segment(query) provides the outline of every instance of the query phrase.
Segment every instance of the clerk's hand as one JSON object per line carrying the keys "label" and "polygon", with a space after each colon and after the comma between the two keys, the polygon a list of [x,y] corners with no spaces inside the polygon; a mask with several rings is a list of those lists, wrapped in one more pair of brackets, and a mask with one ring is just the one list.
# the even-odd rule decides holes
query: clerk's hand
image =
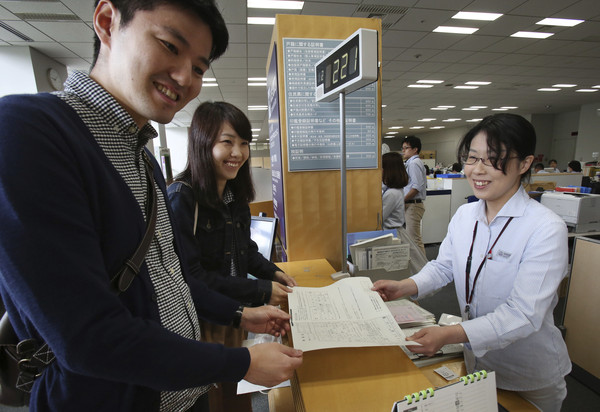
{"label": "clerk's hand", "polygon": [[250,353],[251,361],[249,369],[244,378],[247,381],[261,386],[272,387],[290,378],[293,374],[294,370],[302,364],[302,351],[285,346],[278,343],[265,343],[251,346],[248,349]]}
{"label": "clerk's hand", "polygon": [[291,289],[287,286],[277,282],[273,280],[272,285],[272,289],[270,299],[268,303],[273,306],[277,306],[287,302],[287,294],[291,292]]}
{"label": "clerk's hand", "polygon": [[290,328],[289,321],[290,315],[283,311],[271,305],[267,305],[253,308],[249,307],[244,307],[240,324],[242,328],[248,331],[256,333],[265,333],[277,336],[283,336]]}
{"label": "clerk's hand", "polygon": [[423,354],[426,356],[434,356],[441,348],[441,347],[447,344],[468,342],[468,338],[461,325],[456,325],[451,326],[437,327],[438,326],[424,328],[405,339],[408,341],[420,342],[421,346],[411,346],[407,345],[407,349],[415,353]]}
{"label": "clerk's hand", "polygon": [[405,279],[400,281],[388,280],[379,280],[374,283],[372,290],[378,292],[384,301],[388,301],[404,297],[413,295],[418,293],[418,289],[416,283],[411,279]]}
{"label": "clerk's hand", "polygon": [[275,281],[287,286],[292,287],[297,286],[297,283],[295,279],[285,273],[281,271],[276,271],[273,278]]}

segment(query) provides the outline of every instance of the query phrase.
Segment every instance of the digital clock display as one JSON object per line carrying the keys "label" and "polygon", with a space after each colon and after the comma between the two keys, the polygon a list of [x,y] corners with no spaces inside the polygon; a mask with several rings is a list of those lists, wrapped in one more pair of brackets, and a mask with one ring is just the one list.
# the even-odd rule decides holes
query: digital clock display
{"label": "digital clock display", "polygon": [[316,101],[334,101],[342,91],[349,93],[377,80],[378,76],[378,34],[376,30],[366,29],[359,29],[329,53],[315,65],[316,91]]}
{"label": "digital clock display", "polygon": [[324,84],[324,93],[328,93],[335,88],[345,84],[360,75],[359,54],[359,35],[357,34],[340,48],[337,52],[331,55],[320,64],[317,68],[317,85]]}

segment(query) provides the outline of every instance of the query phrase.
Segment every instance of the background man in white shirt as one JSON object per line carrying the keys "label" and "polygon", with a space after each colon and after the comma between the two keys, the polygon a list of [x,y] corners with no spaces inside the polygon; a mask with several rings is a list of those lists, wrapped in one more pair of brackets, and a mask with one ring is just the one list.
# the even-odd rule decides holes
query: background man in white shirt
{"label": "background man in white shirt", "polygon": [[426,197],[426,173],[424,164],[419,157],[421,146],[421,142],[419,138],[415,136],[406,136],[403,142],[403,157],[409,178],[409,183],[404,189],[405,216],[406,228],[408,233],[425,255],[425,251],[422,239],[421,230],[421,223],[425,210],[424,201]]}

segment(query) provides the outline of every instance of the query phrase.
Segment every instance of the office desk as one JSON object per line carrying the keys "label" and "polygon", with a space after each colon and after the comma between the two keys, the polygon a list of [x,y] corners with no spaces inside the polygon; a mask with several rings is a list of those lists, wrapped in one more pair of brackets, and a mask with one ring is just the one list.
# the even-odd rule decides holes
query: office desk
{"label": "office desk", "polygon": [[[423,371],[415,366],[399,347],[369,347],[365,348],[341,348],[304,352],[302,366],[297,370],[291,388],[274,389],[269,392],[270,412],[284,412],[301,411],[314,412],[359,411],[388,412],[394,403],[405,395],[435,385]],[[307,261],[276,263],[280,268],[296,279],[299,286],[316,287],[327,286],[333,282],[329,275],[336,272],[325,259]],[[522,411],[537,409],[508,409]]]}

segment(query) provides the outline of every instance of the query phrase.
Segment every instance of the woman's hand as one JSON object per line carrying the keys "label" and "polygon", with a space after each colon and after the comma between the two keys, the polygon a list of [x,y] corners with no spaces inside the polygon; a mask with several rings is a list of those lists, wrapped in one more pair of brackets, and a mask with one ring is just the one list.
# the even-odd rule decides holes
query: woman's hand
{"label": "woman's hand", "polygon": [[282,336],[291,329],[289,323],[290,315],[283,311],[273,306],[267,305],[257,307],[244,307],[240,324],[241,328],[254,333],[266,333],[275,336]]}
{"label": "woman's hand", "polygon": [[277,282],[273,281],[272,284],[272,289],[270,299],[268,303],[274,306],[278,306],[282,304],[287,302],[287,294],[291,292],[291,290],[289,287]]}
{"label": "woman's hand", "polygon": [[294,278],[281,271],[276,271],[273,278],[275,281],[287,286],[292,287],[297,286],[297,283]]}

